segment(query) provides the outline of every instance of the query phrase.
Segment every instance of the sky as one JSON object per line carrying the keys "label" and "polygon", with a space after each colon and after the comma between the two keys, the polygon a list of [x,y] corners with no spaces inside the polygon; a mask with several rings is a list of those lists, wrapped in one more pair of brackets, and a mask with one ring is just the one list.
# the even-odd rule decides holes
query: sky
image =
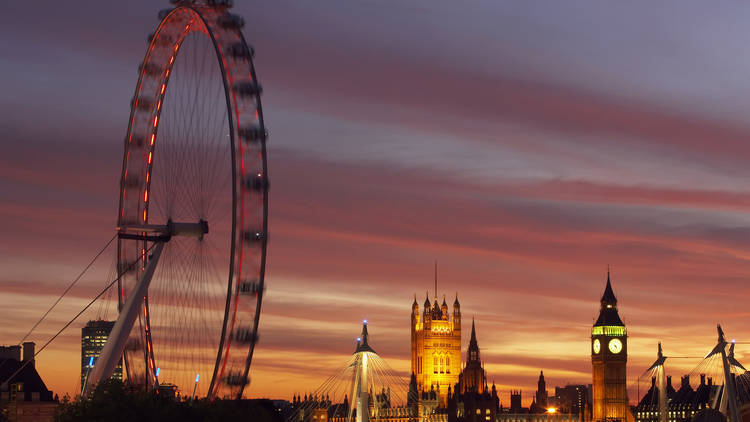
{"label": "sky", "polygon": [[[749,33],[750,5],[733,0],[718,5],[692,1],[605,3],[589,1],[476,2],[421,1],[238,1],[233,11],[245,17],[245,37],[256,48],[255,65],[264,88],[263,107],[269,132],[270,228],[267,286],[248,396],[283,398],[311,391],[348,360],[363,319],[370,320],[371,344],[396,371],[409,372],[409,313],[415,293],[420,304],[433,282],[433,262],[439,264],[439,294],[459,298],[465,321],[474,316],[485,368],[507,405],[510,389],[522,389],[528,405],[541,369],[549,386],[591,382],[590,335],[609,267],[622,318],[629,329],[628,382],[631,402],[636,399],[640,376],[655,358],[657,342],[662,341],[666,355],[683,356],[666,370],[676,377],[691,371],[715,343],[717,322],[737,342],[748,341],[750,199],[750,132]],[[164,3],[141,0],[115,3],[10,2],[0,19],[0,161],[0,309],[4,309],[0,344],[16,344],[114,232],[123,138],[139,64]],[[36,359],[38,368],[51,390],[73,394],[79,382],[80,329],[87,318],[114,316],[107,303],[93,307]],[[103,286],[113,259],[111,255],[93,268],[29,338],[43,344]],[[737,344],[738,360],[750,355],[746,345]]]}

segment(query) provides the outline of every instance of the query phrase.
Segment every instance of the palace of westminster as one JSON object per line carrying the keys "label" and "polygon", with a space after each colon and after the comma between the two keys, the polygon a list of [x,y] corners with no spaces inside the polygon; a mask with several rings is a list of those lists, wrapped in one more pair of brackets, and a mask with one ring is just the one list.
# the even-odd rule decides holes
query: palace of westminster
{"label": "palace of westminster", "polygon": [[[599,315],[591,330],[591,345],[592,383],[587,385],[569,385],[554,388],[554,395],[549,395],[543,373],[539,375],[538,386],[529,407],[523,407],[521,390],[510,390],[510,406],[502,405],[495,384],[488,385],[486,372],[481,359],[475,324],[472,319],[470,339],[462,364],[462,330],[468,328],[462,320],[460,303],[456,297],[450,309],[444,297],[441,305],[436,296],[431,304],[428,297],[421,308],[414,297],[410,316],[411,348],[411,376],[406,406],[390,406],[390,391],[374,395],[374,403],[365,401],[370,410],[367,418],[356,418],[357,422],[376,420],[386,422],[658,422],[658,392],[652,379],[651,387],[636,406],[629,405],[626,378],[628,347],[626,326],[619,317],[617,303],[608,272],[604,292],[601,298]],[[668,376],[669,422],[688,422],[697,411],[708,407],[714,387],[711,379],[702,375],[700,384],[694,391],[687,376],[683,377],[679,391],[673,388]],[[294,422],[351,422],[353,413],[346,398],[343,404],[334,404],[326,397],[295,395],[292,404]],[[367,342],[367,327],[365,323],[362,337],[366,350],[372,351]],[[361,351],[363,346],[359,343],[356,351]]]}

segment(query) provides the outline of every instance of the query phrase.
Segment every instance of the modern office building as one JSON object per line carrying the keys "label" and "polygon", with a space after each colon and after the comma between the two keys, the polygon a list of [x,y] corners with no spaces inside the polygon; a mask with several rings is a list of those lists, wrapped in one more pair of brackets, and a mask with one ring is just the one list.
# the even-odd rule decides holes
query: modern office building
{"label": "modern office building", "polygon": [[[92,320],[87,323],[82,329],[81,342],[81,386],[85,385],[86,379],[89,373],[101,352],[115,323],[114,321]],[[112,378],[122,380],[122,359],[115,368]]]}

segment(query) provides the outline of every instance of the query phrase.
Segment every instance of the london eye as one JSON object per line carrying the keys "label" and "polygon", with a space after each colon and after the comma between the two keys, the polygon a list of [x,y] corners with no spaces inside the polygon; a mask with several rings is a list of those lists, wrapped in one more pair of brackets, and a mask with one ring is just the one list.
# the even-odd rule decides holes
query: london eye
{"label": "london eye", "polygon": [[266,155],[266,133],[261,105],[261,90],[253,63],[253,52],[242,35],[243,18],[230,13],[231,2],[214,0],[194,1],[184,0],[159,13],[160,23],[148,40],[148,48],[140,67],[125,140],[117,221],[119,319],[89,381],[91,385],[108,377],[108,368],[122,356],[128,382],[147,388],[167,384],[186,392],[197,390],[199,396],[240,398],[250,379],[250,366],[256,344],[263,290],[268,233],[268,179]]}

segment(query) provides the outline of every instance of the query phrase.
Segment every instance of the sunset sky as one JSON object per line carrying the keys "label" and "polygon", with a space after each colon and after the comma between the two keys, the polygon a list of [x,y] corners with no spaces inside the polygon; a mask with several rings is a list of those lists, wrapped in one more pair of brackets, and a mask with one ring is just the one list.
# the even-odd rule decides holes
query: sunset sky
{"label": "sunset sky", "polygon": [[[439,292],[451,301],[457,292],[465,322],[473,316],[487,372],[507,406],[510,388],[523,389],[527,405],[542,369],[549,386],[591,382],[589,338],[610,264],[621,315],[629,330],[629,388],[634,402],[638,378],[655,358],[658,340],[668,356],[703,356],[714,346],[718,322],[730,338],[750,342],[750,190],[750,49],[750,4],[730,1],[725,9],[705,2],[534,2],[389,0],[375,1],[235,0],[234,12],[245,17],[245,38],[256,48],[255,65],[264,88],[263,105],[269,131],[270,229],[267,287],[248,397],[286,398],[312,390],[347,361],[364,317],[370,321],[371,344],[395,370],[409,371],[409,314],[415,292],[420,305],[433,284],[433,262],[439,261]],[[124,136],[138,67],[160,10],[170,4],[140,0],[125,2],[8,2],[0,16],[0,233],[0,274],[1,344],[16,344],[114,232]],[[95,306],[38,357],[37,367],[52,391],[73,393],[79,387],[80,329],[88,318],[115,317],[112,303]],[[112,250],[30,337],[40,346],[111,279]],[[667,362],[674,377],[690,372],[699,359]],[[738,359],[750,358],[750,344],[737,345]]]}

